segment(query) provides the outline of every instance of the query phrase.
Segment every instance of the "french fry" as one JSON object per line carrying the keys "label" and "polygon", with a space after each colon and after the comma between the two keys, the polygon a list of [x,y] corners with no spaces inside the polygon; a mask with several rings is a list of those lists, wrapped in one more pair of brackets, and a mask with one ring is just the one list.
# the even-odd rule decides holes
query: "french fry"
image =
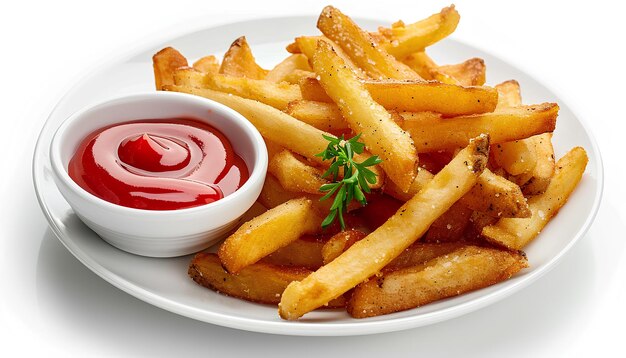
{"label": "french fry", "polygon": [[403,251],[401,254],[387,265],[385,267],[382,272],[389,272],[424,264],[429,261],[437,257],[448,254],[462,247],[466,246],[466,244],[460,242],[434,243],[430,243],[416,242]]}
{"label": "french fry", "polygon": [[[285,288],[290,282],[299,280],[307,276],[311,271],[301,268],[277,266],[265,263],[258,263],[245,267],[237,274],[231,274],[224,270],[217,255],[210,253],[197,253],[191,261],[188,271],[189,276],[197,283],[220,293],[253,302],[268,304],[276,304],[280,301],[280,297]],[[330,302],[325,308],[337,308],[345,306],[345,300],[342,296]]]}
{"label": "french fry", "polygon": [[360,240],[366,237],[368,235],[365,232],[358,230],[353,229],[340,232],[332,236],[324,245],[321,252],[323,260],[323,264],[327,264],[333,260],[340,255],[355,243]]}
{"label": "french fry", "polygon": [[424,242],[436,243],[457,241],[461,240],[468,224],[473,211],[466,206],[462,201],[458,201],[436,220],[433,223],[424,237]]}
{"label": "french fry", "polygon": [[304,236],[283,247],[263,258],[260,262],[281,266],[298,267],[303,267],[311,270],[315,270],[323,265],[322,249],[326,242],[314,236]]}
{"label": "french fry", "polygon": [[293,320],[339,296],[379,271],[400,254],[410,245],[425,233],[429,226],[455,202],[473,186],[487,163],[489,141],[488,136],[481,136],[474,140],[463,150],[414,197],[403,205],[388,221],[364,239],[359,241],[334,260],[300,281],[291,283],[283,293],[279,307],[279,314],[283,319]]}
{"label": "french fry", "polygon": [[311,77],[315,77],[315,73],[311,71],[301,70],[297,69],[288,74],[283,78],[283,82],[287,82],[286,83],[299,85],[299,82],[304,78]]}
{"label": "french fry", "polygon": [[[491,148],[492,157],[497,165],[502,168],[511,175],[518,175],[532,171],[537,163],[536,153],[534,145],[534,141],[531,138],[497,144]],[[513,80],[496,85],[499,96],[497,110],[503,110],[522,105],[519,83]]]}
{"label": "french fry", "polygon": [[390,114],[381,106],[375,102],[353,72],[350,70],[327,42],[319,41],[317,50],[313,59],[313,67],[320,77],[320,82],[328,94],[338,105],[339,109],[350,126],[357,133],[361,133],[363,141],[372,153],[379,156],[383,161],[381,165],[386,174],[403,190],[408,189],[414,179],[417,162],[417,155],[411,139],[393,120]]}
{"label": "french fry", "polygon": [[446,65],[442,65],[433,70],[434,79],[443,82],[440,78],[453,78],[462,86],[483,86],[486,81],[486,67],[483,59],[477,58],[472,58],[458,64]]}
{"label": "french fry", "polygon": [[192,67],[196,70],[203,73],[208,73],[215,74],[219,72],[220,64],[216,57],[211,55],[200,58],[197,61],[193,63]]}
{"label": "french fry", "polygon": [[345,120],[338,107],[333,103],[329,103],[304,100],[297,100],[289,103],[285,112],[294,117],[318,129],[326,131],[331,131],[348,129],[349,125]]}
{"label": "french fry", "polygon": [[235,95],[245,98],[259,101],[281,110],[286,109],[289,102],[301,99],[300,91],[298,86],[286,83],[276,83],[263,80],[259,80],[242,77],[236,77],[227,75],[208,73],[203,73],[192,68],[178,68],[174,74],[174,84],[180,86],[189,86],[199,88],[205,88]]}
{"label": "french fry", "polygon": [[320,194],[319,188],[323,185],[328,183],[327,179],[322,178],[323,171],[307,164],[298,159],[293,153],[288,150],[283,150],[269,158],[268,172],[272,174],[280,183],[285,190],[297,192],[301,192],[313,194]]}
{"label": "french fry", "polygon": [[544,193],[530,198],[528,204],[532,214],[530,218],[501,218],[496,224],[484,227],[482,234],[490,241],[499,245],[515,250],[521,249],[534,239],[551,219],[567,201],[579,182],[586,167],[588,160],[585,150],[580,147],[575,147],[557,162],[555,174]]}
{"label": "french fry", "polygon": [[434,80],[451,85],[472,86],[483,86],[486,79],[486,67],[483,60],[479,58],[472,58],[458,64],[438,66],[426,53],[422,51],[411,54],[401,60],[426,80]]}
{"label": "french fry", "polygon": [[552,133],[545,133],[540,135],[534,136],[529,139],[534,147],[537,162],[533,169],[531,178],[523,185],[522,190],[527,195],[536,195],[544,192],[548,186],[555,170],[555,161],[554,150],[552,144]]}
{"label": "french fry", "polygon": [[492,145],[527,138],[535,135],[554,131],[559,108],[555,103],[545,103],[529,106],[522,106],[505,109],[496,112],[441,119],[431,115],[427,117],[421,113],[411,112],[405,112],[401,113],[404,120],[401,127],[410,134],[418,153],[435,151],[461,147],[471,138],[482,133],[488,133],[492,139]]}
{"label": "french fry", "polygon": [[[519,186],[495,174],[488,169],[485,169],[479,178],[475,186],[466,194],[460,200],[465,206],[473,210],[484,212],[494,217],[528,217],[530,214],[526,200]],[[420,168],[414,181],[408,191],[404,192],[393,183],[389,181],[385,184],[384,191],[393,197],[403,201],[406,201],[416,194],[433,178],[433,174],[425,169]]]}
{"label": "french fry", "polygon": [[330,43],[340,57],[345,61],[346,65],[350,67],[360,78],[366,78],[367,74],[359,67],[352,60],[339,46],[325,36],[304,36],[296,38],[294,43],[297,48],[309,59],[310,64],[312,60],[317,47],[317,43],[321,40]]}
{"label": "french fry", "polygon": [[312,71],[310,66],[308,62],[308,58],[304,55],[300,54],[293,54],[288,57],[277,65],[271,70],[266,74],[265,80],[272,82],[279,83],[285,81],[285,78],[294,72],[295,70]]}
{"label": "french fry", "polygon": [[321,219],[313,209],[311,200],[304,198],[294,199],[273,208],[242,225],[239,229],[225,240],[218,250],[218,255],[225,269],[231,273],[237,273],[243,268],[257,262],[262,258],[296,240],[304,234],[310,234],[318,230],[321,224]]}
{"label": "french fry", "polygon": [[530,213],[526,199],[518,186],[502,177],[495,174],[488,169],[485,169],[479,178],[476,185],[459,201],[466,206],[474,210],[483,212],[494,217],[511,217],[522,218],[529,217]]}
{"label": "french fry", "polygon": [[474,246],[466,246],[448,254],[436,258],[424,264],[384,274],[380,277],[374,278],[356,287],[347,306],[348,313],[355,318],[371,317],[414,308],[441,299],[454,296],[495,284],[509,278],[524,268],[528,266],[526,258],[518,253]]}
{"label": "french fry", "polygon": [[460,16],[453,5],[440,10],[442,11],[420,21],[407,25],[400,21],[393,24],[391,28],[379,28],[379,32],[386,41],[378,43],[384,49],[390,54],[398,58],[402,58],[410,54],[420,51],[453,33],[457,26],[460,19]]}
{"label": "french fry", "polygon": [[175,49],[171,47],[166,47],[155,54],[152,59],[153,61],[153,66],[156,90],[161,90],[164,85],[174,85],[174,73],[177,68],[189,66],[188,65],[187,59]]}
{"label": "french fry", "polygon": [[258,200],[264,207],[270,209],[280,205],[290,200],[305,197],[309,199],[313,202],[317,202],[321,196],[306,195],[306,194],[295,192],[285,190],[276,178],[269,172],[266,176],[265,181]]}
{"label": "french fry", "polygon": [[236,39],[225,54],[220,68],[218,73],[236,77],[242,77],[254,79],[264,79],[268,72],[257,64],[245,36],[243,36]]}
{"label": "french fry", "polygon": [[361,68],[371,77],[377,79],[399,79],[404,80],[408,79],[421,80],[420,76],[406,65],[397,60],[377,44],[370,34],[360,28],[348,17],[332,6],[327,6],[322,11],[318,19],[317,26],[324,35],[336,43],[352,60],[357,65]]}
{"label": "french fry", "polygon": [[[464,87],[436,82],[385,80],[363,80],[363,83],[375,101],[389,110],[415,112],[430,111],[439,113],[444,116],[449,117],[490,112],[494,110],[498,101],[498,92],[492,87]],[[333,102],[321,86],[316,78],[303,78],[299,84],[303,99],[322,102]]]}

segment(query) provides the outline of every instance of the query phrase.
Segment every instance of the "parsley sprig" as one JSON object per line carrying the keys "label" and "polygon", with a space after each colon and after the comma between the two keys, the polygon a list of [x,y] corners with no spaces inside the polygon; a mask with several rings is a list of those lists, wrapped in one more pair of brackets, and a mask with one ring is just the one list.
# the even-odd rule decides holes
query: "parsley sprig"
{"label": "parsley sprig", "polygon": [[[363,205],[367,204],[364,192],[369,193],[370,189],[369,185],[377,183],[376,173],[366,168],[383,162],[379,157],[375,155],[368,158],[364,161],[360,163],[355,162],[353,158],[355,153],[359,154],[363,153],[365,145],[358,141],[361,135],[359,134],[346,141],[343,135],[339,138],[322,135],[329,143],[326,150],[316,155],[324,160],[332,160],[330,168],[321,176],[325,178],[332,177],[332,183],[322,185],[319,190],[326,193],[319,201],[327,200],[335,194],[335,197],[329,213],[322,223],[322,229],[331,225],[338,217],[342,230],[345,229],[345,223],[343,217],[343,213],[347,211],[348,204],[354,199]],[[341,171],[343,168],[343,179],[339,180]]]}

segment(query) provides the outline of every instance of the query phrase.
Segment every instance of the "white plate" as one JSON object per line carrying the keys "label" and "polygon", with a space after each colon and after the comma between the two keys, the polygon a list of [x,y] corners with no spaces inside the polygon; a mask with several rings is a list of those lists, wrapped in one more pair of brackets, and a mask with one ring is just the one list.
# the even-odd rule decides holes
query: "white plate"
{"label": "white plate", "polygon": [[[141,257],[126,253],[107,244],[80,222],[58,191],[52,179],[48,150],[53,133],[63,120],[82,107],[116,95],[151,90],[153,86],[151,55],[164,46],[175,46],[192,61],[207,54],[221,54],[236,37],[246,35],[259,62],[268,69],[286,56],[285,45],[297,35],[316,33],[314,17],[287,17],[240,22],[206,29],[149,44],[140,49],[108,62],[86,76],[70,90],[51,113],[42,131],[34,154],[33,165],[34,184],[41,207],[55,233],[72,254],[102,278],[128,293],[155,306],[198,320],[243,330],[292,335],[357,335],[392,331],[427,325],[461,315],[485,306],[505,297],[528,285],[551,269],[590,226],[598,209],[602,191],[602,164],[597,145],[585,127],[566,105],[536,80],[489,54],[461,43],[448,39],[432,48],[431,55],[442,63],[455,63],[471,57],[482,57],[487,64],[489,85],[513,78],[521,83],[525,103],[558,102],[561,107],[554,143],[557,156],[562,156],[570,147],[583,146],[589,154],[589,164],[583,179],[566,206],[526,250],[531,267],[505,282],[477,291],[415,309],[379,317],[356,320],[339,310],[314,312],[297,322],[285,322],[278,317],[276,307],[250,303],[215,293],[196,284],[187,277],[187,267],[190,257],[159,259]],[[364,27],[374,29],[383,22],[368,20],[358,20]]]}

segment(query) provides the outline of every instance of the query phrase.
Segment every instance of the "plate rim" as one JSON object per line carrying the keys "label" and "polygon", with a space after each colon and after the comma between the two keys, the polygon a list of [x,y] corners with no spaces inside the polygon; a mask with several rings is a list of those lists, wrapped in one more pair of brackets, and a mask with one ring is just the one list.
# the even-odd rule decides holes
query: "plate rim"
{"label": "plate rim", "polygon": [[[593,151],[597,182],[590,214],[571,240],[557,254],[535,270],[529,272],[525,278],[506,287],[457,305],[418,316],[402,317],[379,321],[356,320],[352,322],[337,324],[302,322],[277,321],[273,322],[244,317],[236,317],[225,314],[193,308],[168,298],[153,293],[132,283],[123,277],[111,272],[78,247],[65,240],[62,231],[56,224],[40,190],[42,179],[36,171],[42,166],[41,158],[49,160],[49,153],[43,156],[38,155],[42,149],[44,134],[48,132],[51,118],[73,90],[88,81],[105,65],[120,63],[152,48],[162,45],[169,40],[217,27],[276,21],[285,21],[297,19],[308,20],[316,19],[317,15],[290,15],[286,16],[268,16],[217,21],[208,26],[194,21],[189,22],[177,31],[164,30],[162,35],[157,32],[146,38],[137,41],[138,46],[129,46],[132,50],[120,51],[104,57],[77,75],[59,94],[57,102],[49,113],[39,133],[33,153],[31,172],[34,187],[38,203],[53,233],[72,255],[93,272],[115,287],[143,301],[160,308],[189,318],[221,326],[248,331],[286,335],[311,336],[343,336],[373,334],[420,327],[463,315],[505,298],[537,281],[541,277],[553,269],[570,250],[587,232],[597,216],[604,191],[604,167],[599,146],[586,120],[573,110],[571,106],[560,99],[559,92],[549,87],[517,66],[513,67],[545,88],[554,95],[557,102],[570,109],[575,118],[584,129],[592,148],[584,148]],[[471,47],[510,64],[499,56],[494,55],[480,47],[453,38],[446,41]],[[358,21],[382,23],[388,21],[366,17],[354,17]]]}

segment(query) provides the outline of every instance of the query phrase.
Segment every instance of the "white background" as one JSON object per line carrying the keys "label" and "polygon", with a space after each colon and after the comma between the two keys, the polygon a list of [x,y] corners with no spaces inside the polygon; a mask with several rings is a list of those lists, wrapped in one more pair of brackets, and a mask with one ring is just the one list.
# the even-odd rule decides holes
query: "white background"
{"label": "white background", "polygon": [[[496,304],[456,319],[423,328],[394,333],[360,337],[313,338],[275,336],[237,331],[194,321],[150,306],[113,287],[81,265],[48,230],[33,193],[30,171],[31,156],[39,130],[52,107],[79,76],[111,53],[130,48],[158,32],[178,31],[189,20],[205,19],[206,25],[235,20],[281,15],[318,13],[327,2],[303,1],[184,1],[123,1],[111,0],[97,3],[88,1],[18,2],[2,6],[0,25],[0,100],[2,152],[0,184],[0,356],[16,356],[218,356],[270,355],[274,356],[368,355],[437,357],[442,356],[625,356],[623,323],[626,318],[626,280],[624,158],[625,103],[624,8],[600,1],[577,4],[543,1],[496,2],[456,1],[463,20],[453,37],[497,55],[542,81],[587,122],[600,144],[605,166],[605,197],[595,224],[555,269],[528,288]],[[332,3],[349,15],[394,20],[414,21],[435,12],[449,3],[438,1],[336,1]]]}

